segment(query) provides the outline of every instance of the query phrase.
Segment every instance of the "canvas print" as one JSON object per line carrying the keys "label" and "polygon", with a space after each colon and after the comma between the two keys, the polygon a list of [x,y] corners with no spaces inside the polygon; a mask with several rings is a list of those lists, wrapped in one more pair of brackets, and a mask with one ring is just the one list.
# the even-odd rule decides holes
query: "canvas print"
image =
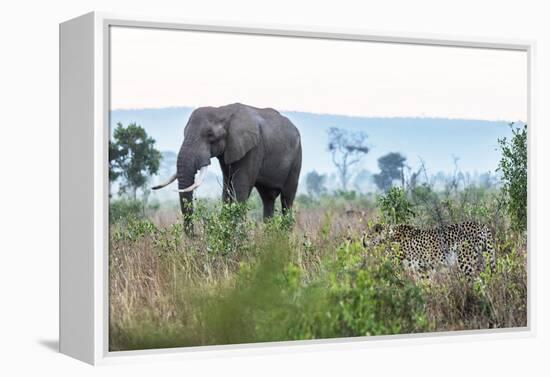
{"label": "canvas print", "polygon": [[287,341],[527,327],[527,218],[528,112],[527,53],[522,51],[157,29],[110,27],[109,254],[109,350],[114,351]]}

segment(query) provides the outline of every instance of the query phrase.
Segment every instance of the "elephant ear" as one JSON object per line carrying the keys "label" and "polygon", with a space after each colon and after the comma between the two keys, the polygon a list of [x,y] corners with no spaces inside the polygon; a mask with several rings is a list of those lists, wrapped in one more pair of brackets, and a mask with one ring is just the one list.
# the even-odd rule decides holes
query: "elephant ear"
{"label": "elephant ear", "polygon": [[231,164],[243,158],[250,150],[258,145],[259,141],[259,119],[258,119],[246,109],[240,109],[232,114],[227,124],[227,134],[226,145],[224,155],[224,160],[225,164]]}

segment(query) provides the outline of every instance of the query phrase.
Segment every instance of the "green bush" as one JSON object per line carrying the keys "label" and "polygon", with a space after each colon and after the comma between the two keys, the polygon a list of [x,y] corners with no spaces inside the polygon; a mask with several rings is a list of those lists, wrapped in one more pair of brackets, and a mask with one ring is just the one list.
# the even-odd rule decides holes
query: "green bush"
{"label": "green bush", "polygon": [[[295,208],[294,216],[277,215],[265,223],[254,219],[254,211],[239,203],[220,204],[218,200],[196,200],[193,220],[196,230],[193,237],[187,236],[182,220],[168,226],[159,215],[148,221],[129,210],[110,226],[110,348],[114,350],[312,339],[484,328],[525,326],[527,322],[527,301],[526,248],[522,240],[508,239],[510,220],[502,203],[500,191],[473,186],[447,195],[425,185],[414,188],[407,197],[399,189],[385,195],[387,222],[410,221],[419,226],[438,224],[436,208],[444,220],[471,218],[491,226],[494,231],[497,256],[497,271],[486,270],[472,281],[464,278],[456,268],[434,272],[429,279],[419,279],[402,268],[397,251],[389,253],[386,245],[365,249],[358,240],[359,232],[348,232],[347,225],[352,222],[344,210],[348,208],[367,208],[375,203],[370,196],[357,194],[351,199],[323,195],[310,204],[324,208]],[[409,200],[415,204],[415,218],[406,217],[411,204],[402,205],[401,200]]]}
{"label": "green bush", "polygon": [[171,253],[177,253],[180,249],[185,237],[185,228],[183,222],[178,222],[166,227],[160,227],[153,230],[153,241],[156,248],[160,253],[168,254]]}
{"label": "green bush", "polygon": [[111,229],[111,240],[119,242],[129,241],[130,242],[136,242],[145,236],[152,235],[158,232],[159,230],[155,224],[149,220],[130,216],[124,222],[120,222],[114,225]]}
{"label": "green bush", "polygon": [[221,204],[221,206],[212,208],[208,208],[204,202],[197,201],[193,217],[193,222],[196,222],[202,230],[202,236],[207,244],[207,252],[224,255],[237,252],[248,247],[249,241],[254,224],[247,216],[249,208],[247,203],[230,202]]}
{"label": "green bush", "polygon": [[508,197],[508,212],[511,219],[514,230],[520,232],[524,232],[527,228],[527,160],[528,156],[527,145],[527,124],[520,128],[514,128],[514,123],[511,124],[513,135],[509,141],[505,138],[499,139],[498,141],[502,151],[502,156],[498,169],[503,175],[504,189]]}
{"label": "green bush", "polygon": [[221,287],[207,296],[201,294],[199,308],[201,319],[201,331],[210,344],[248,343],[261,341],[280,340],[285,340],[284,335],[280,330],[283,325],[278,319],[285,317],[294,291],[297,289],[296,283],[289,279],[288,269],[291,258],[291,250],[288,238],[279,233],[273,233],[258,243],[253,253],[257,256],[255,260],[241,263],[240,269],[235,277],[235,283],[230,286]]}
{"label": "green bush", "polygon": [[383,195],[378,198],[378,204],[379,206],[385,221],[390,224],[396,224],[405,223],[415,215],[412,209],[412,205],[407,198],[406,192],[402,188],[396,187],[392,187]]}
{"label": "green bush", "polygon": [[202,311],[207,338],[218,344],[264,341],[294,340],[405,333],[425,331],[428,324],[424,314],[424,304],[420,289],[413,281],[402,278],[400,264],[381,249],[373,250],[367,256],[359,242],[345,243],[338,250],[336,259],[327,261],[323,273],[313,281],[304,281],[304,272],[293,260],[293,247],[289,239],[275,235],[261,244],[256,263],[242,265],[234,287],[210,297]]}
{"label": "green bush", "polygon": [[286,233],[292,230],[292,228],[294,225],[295,221],[293,212],[288,212],[286,213],[279,213],[275,214],[272,218],[268,219],[265,224],[265,228],[267,232],[279,232]]}
{"label": "green bush", "polygon": [[438,273],[421,285],[423,295],[427,304],[426,314],[430,324],[430,331],[441,331],[461,329],[477,329],[523,327],[527,325],[527,284],[526,253],[513,250],[497,259],[496,268],[493,272],[489,265],[472,281],[468,280],[456,269],[442,273]]}
{"label": "green bush", "polygon": [[[293,330],[297,338],[321,338],[375,335],[417,332],[427,330],[427,322],[424,315],[424,304],[420,289],[412,281],[402,277],[401,263],[386,253],[383,247],[371,250],[366,254],[360,242],[344,243],[338,250],[336,259],[330,263],[325,277],[329,287],[319,290],[315,296],[320,296],[320,292],[325,291],[324,307],[298,311],[300,317],[288,324]],[[326,285],[317,283],[318,286]]]}
{"label": "green bush", "polygon": [[527,322],[527,303],[525,299],[527,296],[526,254],[519,252],[514,248],[510,252],[497,259],[496,267],[495,271],[491,271],[488,265],[480,275],[480,278],[475,282],[474,287],[476,293],[485,302],[488,309],[491,327],[525,326]]}
{"label": "green bush", "polygon": [[135,199],[123,198],[118,199],[111,199],[109,207],[109,219],[111,223],[122,222],[126,221],[132,218],[141,218],[145,217],[145,205],[143,201]]}

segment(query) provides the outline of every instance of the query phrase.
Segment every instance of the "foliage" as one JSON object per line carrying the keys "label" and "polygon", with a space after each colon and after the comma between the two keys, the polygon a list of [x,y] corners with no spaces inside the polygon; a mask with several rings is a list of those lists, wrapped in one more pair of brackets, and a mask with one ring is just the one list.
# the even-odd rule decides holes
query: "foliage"
{"label": "foliage", "polygon": [[[324,175],[314,174],[309,195],[298,195],[293,213],[278,214],[265,222],[257,221],[261,215],[261,200],[256,193],[246,204],[226,203],[205,199],[196,201],[192,220],[197,231],[191,236],[185,232],[179,213],[137,204],[142,202],[127,200],[111,200],[109,269],[110,293],[110,348],[116,350],[343,337],[527,326],[527,254],[525,237],[510,237],[513,218],[510,208],[511,195],[521,190],[510,190],[521,171],[512,158],[520,149],[522,131],[516,129],[512,141],[501,141],[501,147],[510,149],[503,153],[502,174],[510,178],[503,191],[491,184],[473,183],[457,168],[453,174],[440,176],[443,185],[429,179],[424,166],[418,171],[408,189],[393,187],[379,197],[345,189],[329,193],[324,189]],[[454,265],[436,272],[424,279],[404,268],[399,260],[399,250],[395,244],[364,248],[359,240],[372,220],[381,216],[390,224],[407,222],[422,227],[473,220],[486,224],[493,231],[497,260],[495,272],[488,268],[473,280],[465,279]],[[403,178],[404,157],[393,156],[394,164],[385,160],[383,169],[393,180]],[[423,170],[426,179],[421,184],[418,178]],[[332,152],[340,151],[334,144]]]}
{"label": "foliage", "polygon": [[148,212],[156,211],[160,208],[159,203],[154,201],[148,202],[144,199],[134,199],[125,197],[121,197],[116,199],[111,199],[109,207],[109,223],[125,223],[133,219],[141,219],[146,218]]}
{"label": "foliage", "polygon": [[121,198],[122,199],[111,200],[109,208],[109,219],[111,223],[124,221],[130,218],[140,218],[144,217],[144,204],[141,200]]}
{"label": "foliage", "polygon": [[416,210],[416,214],[425,224],[432,225],[445,225],[448,221],[443,212],[440,195],[432,189],[430,185],[424,183],[421,185],[417,186],[412,189],[410,194],[412,203]]}
{"label": "foliage", "polygon": [[394,180],[400,180],[404,183],[404,174],[403,170],[405,165],[406,158],[399,153],[392,152],[387,154],[383,156],[378,159],[378,164],[380,171],[380,173],[373,176],[375,183],[381,191],[386,191],[390,189]]}
{"label": "foliage", "polygon": [[507,193],[508,201],[508,212],[511,219],[514,230],[520,232],[524,232],[527,228],[527,160],[528,156],[527,145],[527,125],[525,124],[521,127],[514,127],[513,122],[511,125],[513,135],[510,141],[504,138],[498,140],[502,153],[502,157],[499,164],[498,171],[502,172],[504,185],[503,189]]}
{"label": "foliage", "polygon": [[247,203],[230,202],[222,204],[220,210],[210,209],[203,203],[197,201],[193,215],[193,222],[198,224],[202,228],[202,232],[208,252],[224,255],[237,252],[241,249],[247,247],[249,236],[249,231],[252,226],[251,222],[247,217],[247,213],[249,208]]}
{"label": "foliage", "polygon": [[497,259],[496,270],[491,272],[488,264],[485,270],[472,282],[464,278],[456,269],[443,273],[438,273],[422,285],[423,296],[426,300],[427,308],[426,312],[431,330],[447,329],[454,330],[463,328],[476,329],[523,327],[527,325],[527,281],[526,254],[513,249],[510,253],[502,255]]}
{"label": "foliage", "polygon": [[317,171],[313,170],[306,175],[306,185],[307,191],[309,195],[314,197],[318,197],[326,192],[325,182],[326,180],[326,174],[319,174]]}
{"label": "foliage", "polygon": [[267,232],[286,233],[291,231],[295,221],[293,212],[289,211],[284,213],[279,214],[275,214],[274,216],[269,219],[265,220],[265,228]]}
{"label": "foliage", "polygon": [[329,137],[328,148],[332,156],[332,160],[338,171],[343,191],[347,191],[347,187],[351,174],[351,168],[356,164],[369,152],[369,148],[366,143],[367,135],[363,132],[353,132],[346,130],[332,127],[328,131]]}
{"label": "foliage", "polygon": [[337,190],[334,194],[334,198],[338,199],[340,198],[348,202],[352,202],[356,200],[358,197],[358,193],[352,190],[352,191]]}
{"label": "foliage", "polygon": [[405,333],[425,331],[428,324],[424,315],[424,304],[420,289],[411,281],[403,278],[400,264],[381,248],[370,250],[367,254],[359,242],[343,243],[338,249],[336,259],[328,263],[323,280],[315,282],[306,288],[307,299],[300,302],[290,311],[293,315],[286,317],[289,339],[308,339]]}
{"label": "foliage", "polygon": [[132,216],[128,216],[123,222],[116,223],[111,229],[111,240],[117,242],[126,243],[131,244],[140,240],[144,237],[156,234],[159,228],[149,220]]}
{"label": "foliage", "polygon": [[145,185],[149,176],[157,173],[159,168],[161,158],[161,154],[155,147],[155,140],[147,135],[146,131],[134,122],[125,127],[119,122],[114,131],[112,140],[109,145],[109,177],[111,181],[115,181],[120,178],[122,179],[120,190],[121,193],[131,193],[133,198],[136,199],[136,194],[138,189]]}
{"label": "foliage", "polygon": [[[321,272],[308,280],[308,273],[296,252],[297,246],[289,236],[288,231],[275,225],[267,226],[257,242],[250,245],[249,258],[240,262],[230,284],[214,282],[210,289],[200,289],[204,282],[197,285],[187,278],[189,256],[176,250],[186,246],[171,243],[176,239],[182,240],[183,232],[148,226],[142,221],[139,229],[147,229],[153,234],[150,248],[164,251],[157,254],[145,253],[140,257],[141,263],[154,263],[148,267],[134,265],[147,271],[156,270],[155,277],[165,276],[166,282],[149,280],[150,273],[135,272],[126,276],[142,277],[145,286],[134,280],[130,286],[151,290],[154,300],[138,310],[120,313],[122,306],[111,312],[111,350],[185,346],[204,344],[227,344],[298,339],[308,339],[387,334],[424,331],[427,327],[421,290],[402,273],[400,265],[381,249],[366,254],[359,242],[343,243],[337,248],[336,259],[327,256],[321,263]],[[174,305],[179,314],[158,318],[155,312]],[[133,259],[121,254],[122,263],[117,255],[112,256],[111,266],[129,263]],[[132,242],[143,242],[148,235],[141,233]],[[119,280],[115,277],[111,283],[119,287]],[[129,242],[118,237],[115,242]],[[169,296],[158,297],[159,292]]]}
{"label": "foliage", "polygon": [[[517,327],[525,326],[527,319],[527,302],[524,300],[527,295],[527,283],[526,254],[514,248],[509,252],[497,260],[496,269],[493,273],[487,265],[486,270],[481,273],[480,278],[476,282],[473,287],[478,295],[484,299],[489,307],[490,319],[492,327],[505,327],[511,325]],[[514,305],[507,310],[503,309],[508,305]]]}
{"label": "foliage", "polygon": [[429,184],[423,184],[411,189],[409,197],[415,213],[413,220],[417,226],[440,226],[467,221],[474,221],[488,225],[495,235],[503,240],[509,236],[509,220],[506,214],[506,202],[501,191],[474,185],[470,185],[459,190],[453,191],[436,192]]}
{"label": "foliage", "polygon": [[[525,244],[496,236],[497,271],[486,270],[472,283],[453,270],[436,272],[429,280],[420,279],[403,268],[397,257],[398,250],[388,253],[386,245],[365,249],[359,240],[365,227],[357,218],[350,218],[338,206],[298,210],[292,217],[278,215],[264,223],[250,221],[250,213],[242,206],[221,204],[216,201],[201,200],[196,203],[195,222],[198,230],[192,238],[184,232],[181,220],[164,225],[162,221],[132,217],[112,223],[110,234],[110,350],[135,349],[339,337],[519,326],[526,325],[526,264]],[[480,188],[479,195],[470,195],[472,211],[488,220],[494,212],[494,196]],[[363,196],[357,196],[351,201],[357,206]],[[505,222],[499,233],[506,233],[508,229]]]}
{"label": "foliage", "polygon": [[297,282],[288,274],[291,267],[291,250],[287,239],[281,233],[275,232],[269,234],[256,245],[257,249],[254,253],[257,257],[249,262],[242,263],[236,276],[234,285],[224,287],[208,296],[199,309],[203,320],[202,330],[211,344],[247,343],[255,341],[284,340],[274,339],[275,335],[274,327],[278,327],[276,319],[281,315],[290,302],[293,292],[297,286]]}
{"label": "foliage", "polygon": [[371,193],[366,194],[353,190],[345,191],[341,190],[337,190],[330,193],[325,193],[317,197],[312,197],[306,194],[298,194],[293,205],[297,209],[301,209],[325,211],[330,211],[334,210],[339,211],[346,210],[369,211],[376,211],[376,205],[375,194]]}
{"label": "foliage", "polygon": [[313,208],[318,206],[318,200],[307,194],[298,194],[295,199],[294,204],[295,207],[306,208]]}
{"label": "foliage", "polygon": [[405,223],[415,215],[412,209],[412,205],[408,199],[404,189],[397,187],[392,187],[386,194],[379,197],[378,200],[378,204],[383,215],[385,221],[390,224],[396,224]]}

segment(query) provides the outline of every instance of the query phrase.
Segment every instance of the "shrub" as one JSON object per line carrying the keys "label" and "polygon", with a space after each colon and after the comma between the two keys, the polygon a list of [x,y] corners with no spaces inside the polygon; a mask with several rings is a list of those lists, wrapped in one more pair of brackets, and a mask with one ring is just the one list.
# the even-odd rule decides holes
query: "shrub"
{"label": "shrub", "polygon": [[201,331],[209,344],[225,344],[277,340],[285,340],[284,335],[281,331],[283,324],[277,320],[287,316],[286,310],[291,302],[291,298],[296,288],[296,283],[289,279],[288,269],[291,258],[291,249],[288,238],[279,233],[273,233],[257,243],[254,254],[257,259],[242,263],[236,275],[234,284],[227,286],[221,286],[209,295],[202,295],[199,307],[201,319]]}
{"label": "shrub", "polygon": [[123,198],[118,199],[111,199],[109,207],[109,217],[110,223],[123,222],[127,221],[132,218],[143,218],[145,215],[144,211],[145,205],[143,201],[135,199]]}
{"label": "shrub", "polygon": [[268,219],[265,224],[267,232],[280,232],[285,233],[291,231],[293,226],[295,222],[294,217],[294,212],[289,211],[284,213],[275,214],[272,218]]}
{"label": "shrub", "polygon": [[311,339],[405,333],[423,331],[427,329],[422,292],[412,281],[401,277],[399,265],[380,248],[365,257],[363,247],[357,242],[344,244],[339,248],[337,258],[326,263],[324,273],[312,281],[303,281],[304,272],[293,260],[293,249],[290,240],[275,234],[262,243],[255,263],[242,265],[234,286],[210,297],[201,311],[207,338],[218,344],[299,339]]}
{"label": "shrub", "polygon": [[406,192],[401,188],[397,187],[393,187],[388,190],[386,194],[379,197],[378,202],[385,221],[391,224],[395,224],[406,223],[411,218],[415,216],[414,212],[412,210],[412,205],[407,198]]}
{"label": "shrub", "polygon": [[334,329],[332,336],[350,336],[407,333],[422,331],[426,329],[427,324],[424,314],[424,303],[421,291],[410,279],[404,278],[401,264],[392,253],[387,254],[384,246],[369,250],[367,256],[360,242],[344,243],[337,251],[337,258],[330,267],[329,278],[330,283],[329,296],[333,310],[331,316]]}
{"label": "shrub", "polygon": [[[309,339],[435,331],[443,331],[526,325],[527,286],[525,245],[497,238],[497,271],[486,270],[473,282],[465,279],[454,269],[434,273],[429,280],[421,280],[404,270],[398,258],[398,249],[389,254],[386,245],[365,250],[357,239],[361,233],[349,231],[347,225],[356,221],[344,212],[339,201],[323,210],[295,210],[294,217],[277,215],[265,223],[251,221],[251,211],[239,203],[223,204],[213,200],[195,200],[194,222],[198,232],[188,238],[181,221],[169,226],[129,215],[110,226],[110,348],[114,350]],[[500,233],[508,234],[509,219],[501,215],[498,195],[493,191],[471,190],[462,206],[461,196],[451,196],[453,208],[466,211],[461,216],[471,216],[488,223],[494,217],[506,222]],[[414,222],[427,219],[426,210],[419,204]],[[427,186],[415,188],[428,197],[437,194]],[[358,194],[352,205],[371,199]],[[450,214],[440,200],[445,217]],[[364,231],[364,223],[357,226]]]}
{"label": "shrub", "polygon": [[527,325],[527,281],[526,254],[513,249],[505,255],[503,255],[497,260],[495,272],[492,272],[487,265],[486,270],[482,272],[474,287],[477,294],[481,296],[487,303],[490,310],[491,327],[521,327]]}
{"label": "shrub", "polygon": [[448,212],[449,202],[446,206],[442,201],[441,195],[434,190],[432,186],[424,182],[423,184],[415,187],[411,191],[411,200],[416,212],[415,211],[416,218],[420,224],[434,226],[441,226],[451,222]]}
{"label": "shrub", "polygon": [[150,235],[158,232],[157,226],[149,220],[136,218],[137,217],[129,217],[123,222],[119,223],[115,226],[111,228],[111,240],[119,242],[135,242],[141,239],[142,237]]}
{"label": "shrub", "polygon": [[180,249],[185,237],[185,227],[182,222],[178,222],[166,227],[161,227],[154,229],[153,236],[154,245],[159,252],[160,253],[177,253]]}
{"label": "shrub", "polygon": [[524,232],[527,228],[527,159],[528,155],[527,146],[527,124],[520,128],[514,128],[514,123],[511,124],[513,135],[510,141],[504,138],[498,140],[502,153],[502,157],[499,166],[498,171],[502,172],[504,184],[503,188],[508,197],[508,212],[511,219],[514,230],[520,232]]}
{"label": "shrub", "polygon": [[236,252],[247,247],[253,224],[247,217],[248,207],[247,203],[230,202],[222,204],[219,208],[209,209],[202,203],[198,202],[193,217],[202,229],[202,235],[206,243],[208,252],[218,254],[224,255]]}
{"label": "shrub", "polygon": [[488,263],[485,270],[472,282],[467,279],[455,268],[448,271],[436,273],[432,278],[421,285],[423,295],[426,301],[426,312],[430,325],[430,331],[449,331],[467,329],[477,329],[522,327],[527,325],[527,279],[524,253],[513,251],[499,258],[498,257],[495,271],[491,271]]}

